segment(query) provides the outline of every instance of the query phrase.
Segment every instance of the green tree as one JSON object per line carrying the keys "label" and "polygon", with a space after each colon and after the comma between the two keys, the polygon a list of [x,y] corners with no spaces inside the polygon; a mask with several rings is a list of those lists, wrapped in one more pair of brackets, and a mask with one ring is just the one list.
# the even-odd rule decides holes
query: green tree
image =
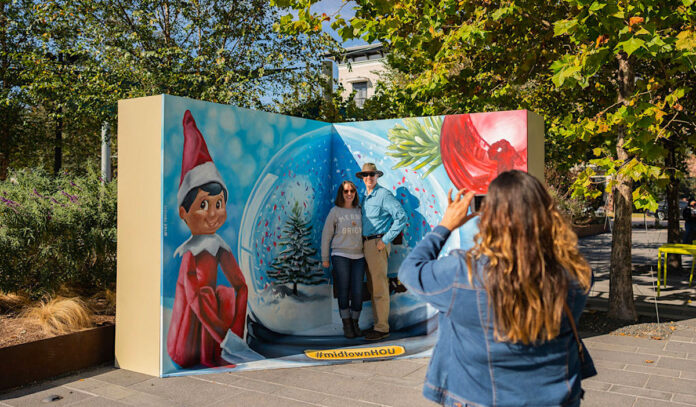
{"label": "green tree", "polygon": [[273,261],[271,268],[267,273],[269,277],[282,284],[292,283],[292,294],[298,295],[297,284],[316,285],[323,283],[325,279],[319,260],[314,257],[317,253],[310,240],[310,236],[312,228],[310,220],[304,220],[299,204],[295,202],[292,212],[282,231],[283,237],[280,241],[280,246],[284,248]]}
{"label": "green tree", "polygon": [[23,123],[26,117],[26,106],[19,89],[24,84],[21,73],[24,69],[22,56],[32,48],[26,29],[29,22],[30,8],[32,2],[19,0],[12,2],[2,0],[0,4],[0,121],[2,125],[0,129],[0,180],[4,180],[7,175],[8,168],[17,152],[18,147],[25,136]]}
{"label": "green tree", "polygon": [[[49,164],[52,160],[54,170],[84,168],[85,163],[96,163],[99,151],[101,125],[108,121],[115,130],[116,102],[120,99],[165,93],[216,102],[273,110],[279,101],[292,98],[298,86],[310,88],[320,71],[320,55],[330,51],[336,44],[328,35],[280,35],[272,30],[272,24],[278,20],[278,11],[262,0],[207,0],[192,2],[173,0],[123,0],[115,3],[89,0],[49,0],[41,2],[19,0],[0,3],[0,19],[7,22],[0,29],[0,65],[4,103],[16,107],[14,115],[23,114],[14,121],[34,124],[23,128],[26,134],[7,131],[0,135],[4,139],[0,151],[0,177],[4,167]],[[4,59],[17,66],[5,70]]]}
{"label": "green tree", "polygon": [[[657,209],[655,199],[646,185],[651,182],[664,183],[682,176],[674,161],[674,153],[695,144],[693,109],[686,110],[683,103],[693,103],[696,80],[696,36],[693,29],[696,18],[696,6],[692,0],[659,2],[648,1],[592,2],[581,0],[566,0],[571,7],[568,17],[554,22],[556,35],[570,38],[572,46],[569,52],[552,65],[554,85],[561,87],[574,87],[603,90],[614,97],[609,100],[594,100],[594,104],[602,108],[597,114],[585,117],[569,125],[572,136],[588,141],[597,146],[593,151],[597,158],[589,161],[606,170],[612,178],[608,186],[613,192],[615,215],[611,261],[609,315],[624,319],[636,319],[636,313],[633,300],[631,266],[631,224],[632,202],[639,208]],[[576,194],[586,193],[593,170],[589,167],[575,182]],[[633,184],[641,180],[641,185],[634,189]]]}
{"label": "green tree", "polygon": [[[631,202],[642,208],[655,208],[655,200],[649,185],[664,186],[670,177],[679,178],[681,173],[670,160],[669,149],[679,152],[694,144],[693,90],[694,66],[694,0],[660,2],[648,1],[622,1],[617,4],[602,1],[572,0],[557,2],[529,1],[381,0],[356,0],[355,18],[311,14],[312,0],[273,0],[277,6],[298,8],[297,17],[285,15],[278,28],[286,32],[319,30],[321,22],[331,18],[344,39],[360,38],[369,42],[381,40],[390,50],[389,63],[408,80],[388,89],[389,101],[397,104],[398,116],[429,115],[522,108],[533,110],[545,117],[547,161],[559,164],[563,170],[589,159],[612,176],[609,188],[613,190],[616,204],[616,224],[612,254],[610,306],[611,316],[635,319],[630,271],[630,234]],[[572,186],[576,195],[602,193],[591,187],[592,168],[588,167]],[[632,182],[644,181],[633,191]]]}
{"label": "green tree", "polygon": [[359,38],[368,42],[381,41],[388,50],[388,64],[393,71],[386,79],[367,112],[377,118],[425,116],[496,110],[530,109],[546,118],[548,160],[570,167],[567,163],[584,159],[588,148],[583,140],[568,141],[564,136],[561,125],[578,117],[590,102],[584,93],[573,89],[557,89],[550,80],[552,74],[547,67],[563,54],[563,47],[569,42],[567,38],[554,36],[553,21],[566,15],[568,7],[562,3],[549,3],[536,0],[491,2],[486,0],[472,1],[441,0],[437,1],[417,0],[398,1],[372,0],[355,0],[355,17],[346,20],[340,15],[327,16],[311,13],[311,5],[317,1],[273,0],[274,5],[298,9],[297,17],[287,13],[275,27],[285,33],[310,32],[320,29],[322,23],[328,20],[345,40]]}
{"label": "green tree", "polygon": [[85,34],[94,42],[94,49],[109,74],[113,74],[128,97],[165,93],[221,103],[229,103],[241,106],[261,108],[268,104],[268,95],[293,95],[295,85],[308,81],[320,72],[321,62],[318,56],[329,51],[334,42],[326,35],[279,35],[271,29],[278,18],[278,11],[262,0],[205,0],[192,2],[179,0],[123,0],[115,5],[109,2],[80,1],[89,28]]}

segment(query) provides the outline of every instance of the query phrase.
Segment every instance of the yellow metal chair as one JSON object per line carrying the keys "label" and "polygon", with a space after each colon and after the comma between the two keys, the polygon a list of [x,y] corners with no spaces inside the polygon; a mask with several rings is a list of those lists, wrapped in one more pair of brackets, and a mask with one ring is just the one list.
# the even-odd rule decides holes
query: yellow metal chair
{"label": "yellow metal chair", "polygon": [[662,271],[662,286],[664,287],[666,283],[666,276],[667,272],[666,261],[667,254],[673,254],[688,255],[692,256],[691,274],[689,280],[689,287],[691,287],[694,269],[694,260],[696,260],[696,245],[692,244],[665,244],[658,249],[657,280],[657,298],[660,294],[660,275]]}

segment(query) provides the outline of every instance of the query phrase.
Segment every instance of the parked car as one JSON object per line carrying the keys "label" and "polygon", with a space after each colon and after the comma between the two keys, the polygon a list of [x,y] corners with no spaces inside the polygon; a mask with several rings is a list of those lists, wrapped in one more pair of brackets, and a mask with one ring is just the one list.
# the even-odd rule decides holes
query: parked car
{"label": "parked car", "polygon": [[[655,213],[648,211],[646,214],[657,217],[661,221],[665,220],[667,216],[667,202],[663,200],[658,203],[658,207]],[[678,200],[679,210],[679,219],[683,219],[683,209],[687,206],[688,202],[685,200]]]}

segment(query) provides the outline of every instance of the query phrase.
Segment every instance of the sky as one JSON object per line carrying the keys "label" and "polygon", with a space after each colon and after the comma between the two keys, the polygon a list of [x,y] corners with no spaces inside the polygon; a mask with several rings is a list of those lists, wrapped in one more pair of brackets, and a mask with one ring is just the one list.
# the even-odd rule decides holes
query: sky
{"label": "sky", "polygon": [[[319,14],[324,13],[333,18],[340,8],[340,15],[347,20],[354,16],[353,6],[356,4],[352,1],[349,1],[341,8],[345,0],[322,0],[312,6],[311,10]],[[324,31],[328,32],[334,38],[340,42],[340,37],[337,32],[331,28],[331,21],[329,22],[324,22],[322,26]],[[344,47],[348,47],[367,44],[367,42],[360,40],[350,40],[342,43]]]}

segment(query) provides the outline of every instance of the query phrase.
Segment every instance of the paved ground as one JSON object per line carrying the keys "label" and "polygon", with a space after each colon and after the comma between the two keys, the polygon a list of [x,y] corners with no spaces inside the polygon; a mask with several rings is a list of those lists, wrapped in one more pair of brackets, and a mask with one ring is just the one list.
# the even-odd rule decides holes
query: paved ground
{"label": "paved ground", "polygon": [[[433,406],[420,395],[428,359],[411,359],[314,367],[216,374],[162,379],[110,367],[99,367],[75,375],[0,395],[0,406],[37,406],[41,405],[70,406],[309,406]],[[673,406],[696,405],[696,306],[689,302],[694,292],[688,287],[688,272],[669,275],[667,288],[662,291],[657,308],[662,315],[689,317],[677,324],[677,329],[668,340],[655,340],[611,335],[583,336],[599,371],[598,376],[582,383],[587,392],[583,406]],[[654,272],[650,273],[650,264],[655,265],[657,248],[666,241],[664,230],[636,230],[634,234],[634,263],[642,266],[636,274],[634,287],[638,309],[644,313],[655,313]],[[608,263],[611,238],[606,234],[581,240],[581,248],[595,269],[597,280],[592,292],[590,307],[605,308],[608,289]],[[51,395],[61,398],[49,403]]]}
{"label": "paved ground", "polygon": [[[682,255],[684,272],[668,273],[666,287],[661,288],[660,298],[656,299],[657,248],[667,242],[667,229],[645,228],[643,222],[634,220],[632,255],[634,269],[633,278],[633,289],[637,309],[644,314],[655,315],[657,306],[657,312],[660,317],[682,318],[696,318],[696,291],[688,286],[692,258]],[[584,238],[579,240],[580,249],[591,264],[595,277],[595,283],[590,293],[589,308],[606,309],[609,292],[609,262],[611,251],[611,233],[606,233]],[[648,226],[653,225],[648,221]]]}

